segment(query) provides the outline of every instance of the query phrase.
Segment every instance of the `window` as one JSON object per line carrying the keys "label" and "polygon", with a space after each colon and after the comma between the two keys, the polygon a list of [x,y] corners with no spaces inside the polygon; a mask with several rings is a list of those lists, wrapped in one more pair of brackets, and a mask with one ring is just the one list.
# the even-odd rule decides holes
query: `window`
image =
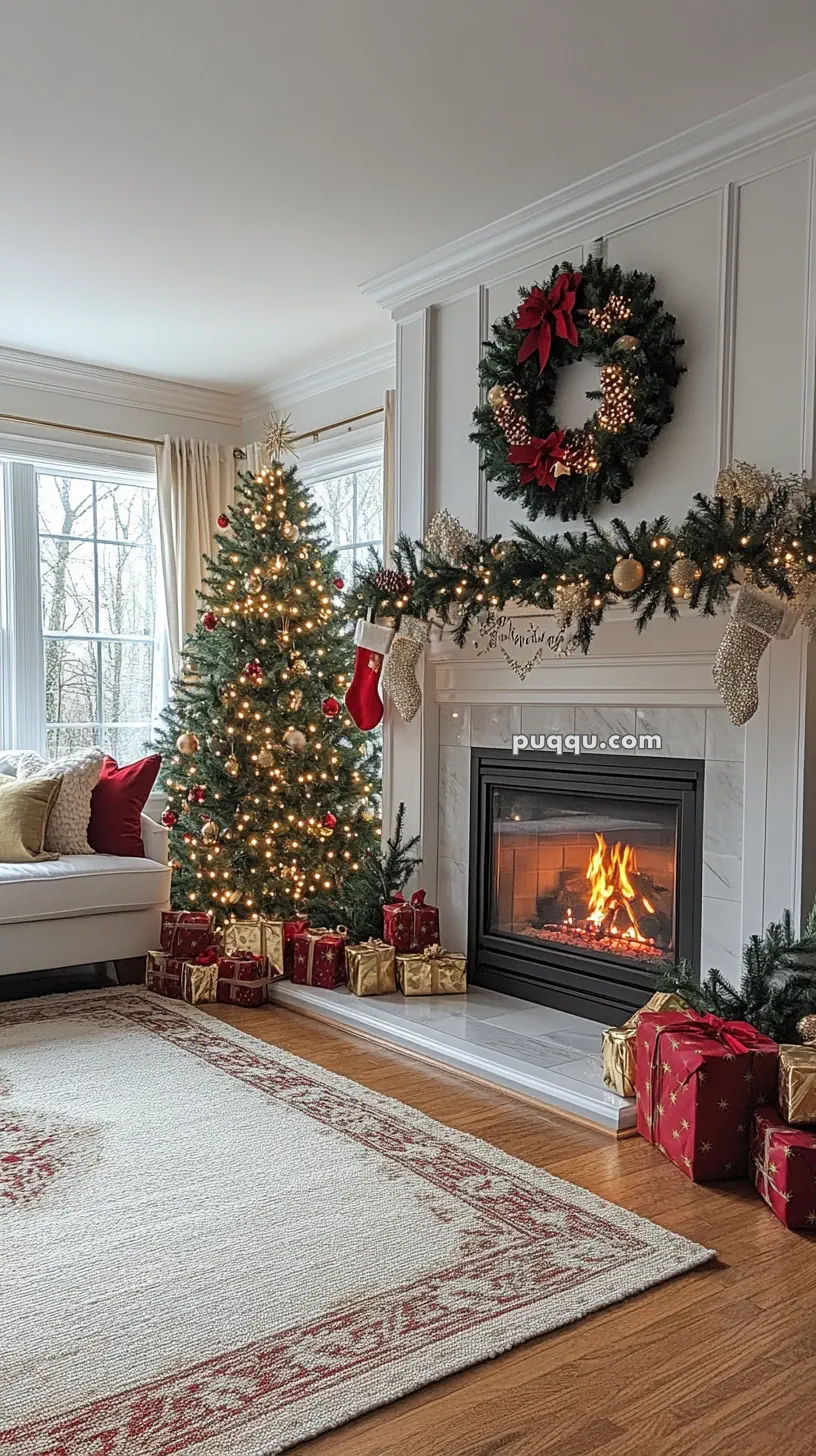
{"label": "window", "polygon": [[62,470],[53,465],[10,460],[5,467],[5,649],[3,655],[4,739],[13,745],[38,748],[50,757],[94,744],[124,763],[137,757],[151,733],[155,703],[158,566],[157,500],[153,474],[87,470],[74,465]]}
{"label": "window", "polygon": [[381,461],[367,466],[312,481],[311,488],[316,503],[321,510],[332,545],[337,551],[337,565],[341,574],[350,582],[354,562],[367,562],[371,546],[382,553],[383,537],[383,471]]}

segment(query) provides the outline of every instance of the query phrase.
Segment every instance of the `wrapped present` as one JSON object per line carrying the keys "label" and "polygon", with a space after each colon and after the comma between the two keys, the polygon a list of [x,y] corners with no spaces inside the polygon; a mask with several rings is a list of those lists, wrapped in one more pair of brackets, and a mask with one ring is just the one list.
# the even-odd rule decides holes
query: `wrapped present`
{"label": "wrapped present", "polygon": [[603,1080],[606,1086],[621,1096],[631,1098],[635,1096],[636,1039],[638,1022],[643,1012],[680,1011],[687,1009],[687,1004],[676,993],[658,992],[653,995],[646,1005],[632,1015],[622,1026],[608,1029],[602,1035]]}
{"label": "wrapped present", "polygon": [[637,1031],[636,1072],[637,1130],[645,1139],[655,1144],[695,1182],[738,1177],[748,1174],[752,1117],[756,1105],[775,1102],[778,1071],[778,1045],[746,1023],[688,1011],[641,1013]]}
{"label": "wrapped present", "polygon": [[797,1127],[790,1127],[772,1107],[763,1106],[754,1113],[752,1148],[752,1176],[757,1190],[783,1224],[790,1229],[810,1229],[816,1231],[816,1133]]}
{"label": "wrapped present", "polygon": [[404,995],[464,994],[467,990],[466,971],[466,955],[451,952],[436,944],[419,953],[406,955],[396,955],[396,972],[399,988]]}
{"label": "wrapped present", "polygon": [[291,977],[293,964],[294,937],[308,928],[308,919],[286,920],[277,920],[261,917],[256,921],[233,922],[226,927],[224,935],[224,947],[226,951],[245,950],[267,958],[273,978]]}
{"label": "wrapped present", "polygon": [[349,988],[355,995],[362,996],[392,993],[396,991],[395,962],[395,948],[382,940],[370,939],[366,943],[346,947],[346,965]]}
{"label": "wrapped present", "polygon": [[383,906],[383,939],[394,947],[397,954],[415,952],[440,942],[438,907],[425,904],[425,890],[416,890],[412,896],[409,904],[399,892],[393,895],[391,904]]}
{"label": "wrapped present", "polygon": [[383,906],[383,939],[393,946],[398,954],[410,952],[412,947],[413,923],[412,907],[407,903],[401,893],[397,892],[393,895],[391,903]]}
{"label": "wrapped present", "polygon": [[340,926],[335,930],[320,927],[308,928],[293,938],[293,963],[292,978],[293,982],[318,986],[324,988],[332,988],[344,982],[346,974],[345,965],[345,949],[347,932],[345,926]]}
{"label": "wrapped present", "polygon": [[192,960],[212,943],[213,935],[213,918],[211,912],[163,911],[161,921],[161,933],[160,944],[163,951],[182,960]]}
{"label": "wrapped present", "polygon": [[148,952],[146,963],[145,985],[146,989],[156,994],[175,999],[182,999],[181,983],[184,961],[160,950]]}
{"label": "wrapped present", "polygon": [[181,977],[181,998],[191,1004],[198,1004],[217,1001],[218,964],[219,956],[216,946],[211,946],[193,961],[183,962]]}
{"label": "wrapped present", "polygon": [[816,1124],[816,1047],[784,1044],[779,1046],[779,1109],[787,1123],[796,1125]]}
{"label": "wrapped present", "polygon": [[248,1007],[256,1007],[266,1002],[271,979],[267,958],[247,951],[235,951],[230,954],[220,956],[217,965],[216,1001]]}

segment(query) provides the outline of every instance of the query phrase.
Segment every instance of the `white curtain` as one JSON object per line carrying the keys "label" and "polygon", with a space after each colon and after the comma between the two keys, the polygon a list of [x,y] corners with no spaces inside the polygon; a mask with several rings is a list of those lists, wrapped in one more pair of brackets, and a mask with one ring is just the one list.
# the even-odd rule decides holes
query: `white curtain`
{"label": "white curtain", "polygon": [[234,497],[235,471],[232,450],[214,443],[166,437],[158,450],[158,496],[160,541],[171,674],[176,677],[180,675],[183,642],[196,623],[199,607],[197,592],[201,589],[205,568],[203,557],[210,553],[218,515],[230,505]]}

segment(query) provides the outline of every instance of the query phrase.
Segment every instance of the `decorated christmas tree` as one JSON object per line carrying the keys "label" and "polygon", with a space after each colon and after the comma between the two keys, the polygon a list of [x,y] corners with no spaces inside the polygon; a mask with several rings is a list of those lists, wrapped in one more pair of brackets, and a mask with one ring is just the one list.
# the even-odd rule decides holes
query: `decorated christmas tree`
{"label": "decorated christmas tree", "polygon": [[184,647],[184,669],[157,743],[164,757],[161,781],[169,802],[163,818],[170,831],[174,902],[179,908],[214,909],[218,920],[308,912],[316,896],[342,903],[352,878],[378,847],[379,754],[376,741],[358,730],[343,705],[354,649],[346,628],[339,594],[343,587],[316,508],[295,470],[279,461],[286,435],[272,431],[273,463],[256,475],[242,474],[229,515],[219,516],[215,558],[208,559],[199,621]]}

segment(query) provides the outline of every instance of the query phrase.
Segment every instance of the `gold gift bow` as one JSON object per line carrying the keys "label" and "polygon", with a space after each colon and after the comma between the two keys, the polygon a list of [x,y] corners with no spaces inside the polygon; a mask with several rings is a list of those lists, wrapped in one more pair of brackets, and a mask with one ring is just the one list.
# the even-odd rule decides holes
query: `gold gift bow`
{"label": "gold gift bow", "polygon": [[307,952],[306,984],[312,984],[314,954],[317,942],[325,936],[335,935],[339,936],[343,942],[349,933],[346,926],[337,926],[334,931],[326,927],[311,927],[304,931],[308,941]]}
{"label": "gold gift bow", "polygon": [[[779,1049],[779,1108],[788,1123],[801,1125],[816,1122],[816,1049],[792,1044],[782,1044]],[[811,1108],[810,1115],[801,1116],[803,1103]]]}

